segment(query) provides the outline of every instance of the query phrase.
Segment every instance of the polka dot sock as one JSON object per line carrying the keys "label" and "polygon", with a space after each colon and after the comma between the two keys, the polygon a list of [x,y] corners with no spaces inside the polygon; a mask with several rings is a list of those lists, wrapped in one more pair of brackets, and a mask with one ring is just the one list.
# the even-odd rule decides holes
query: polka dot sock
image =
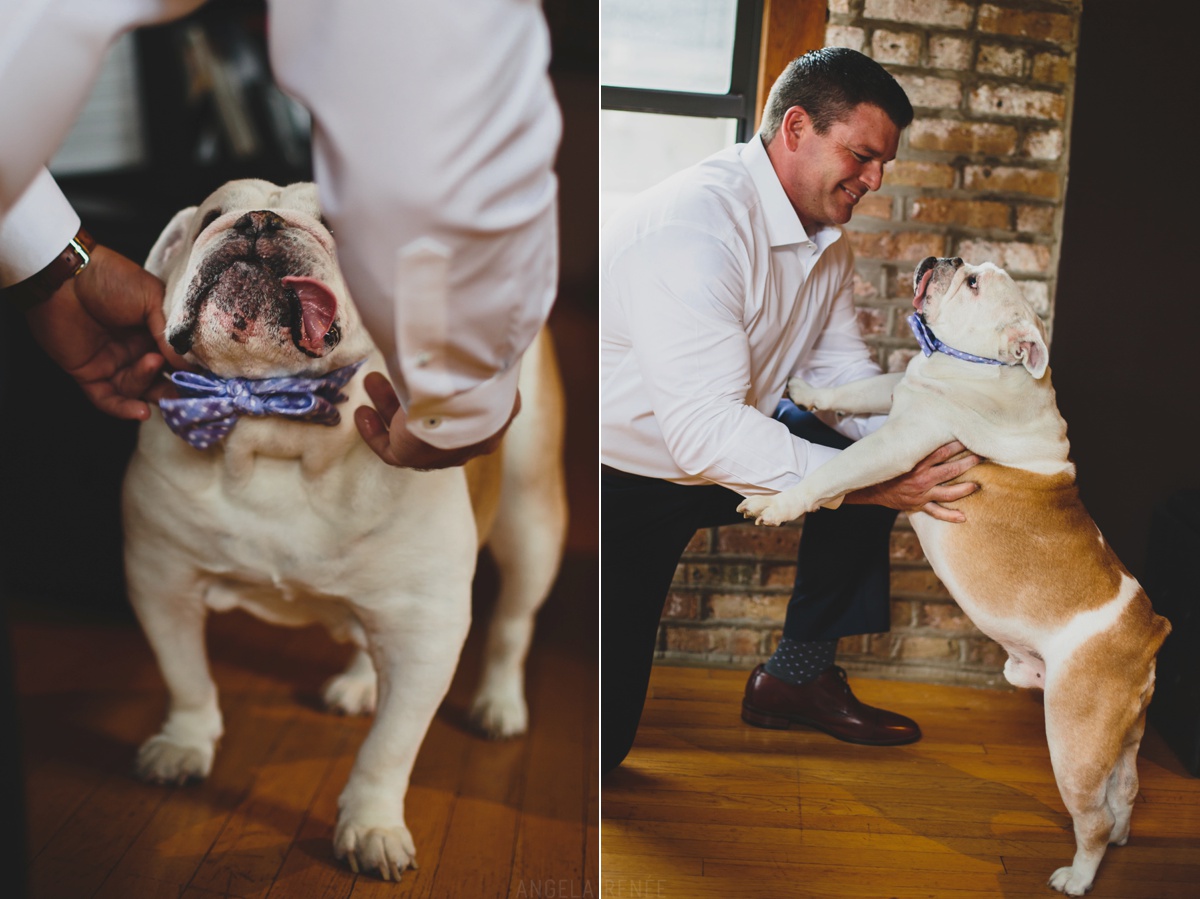
{"label": "polka dot sock", "polygon": [[783,637],[774,653],[764,665],[765,670],[774,677],[792,684],[804,684],[816,679],[820,674],[834,664],[837,641],[801,641]]}

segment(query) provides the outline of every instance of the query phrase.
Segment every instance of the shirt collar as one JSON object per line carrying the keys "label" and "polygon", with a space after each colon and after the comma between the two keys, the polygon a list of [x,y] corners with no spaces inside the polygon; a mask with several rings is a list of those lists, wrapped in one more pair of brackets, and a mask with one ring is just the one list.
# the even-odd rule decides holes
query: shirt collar
{"label": "shirt collar", "polygon": [[811,237],[804,229],[775,171],[759,134],[755,134],[739,151],[740,158],[749,173],[761,202],[771,247],[805,243],[811,240],[822,250],[841,236],[840,229],[825,227],[819,229]]}

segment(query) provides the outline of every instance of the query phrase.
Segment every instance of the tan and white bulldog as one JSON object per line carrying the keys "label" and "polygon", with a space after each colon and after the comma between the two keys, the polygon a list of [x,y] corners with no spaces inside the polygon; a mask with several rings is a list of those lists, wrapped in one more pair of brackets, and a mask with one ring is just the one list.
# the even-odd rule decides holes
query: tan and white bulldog
{"label": "tan and white bulldog", "polygon": [[123,490],[128,593],[170,690],[169,712],[161,731],[141,746],[135,767],[146,780],[173,783],[208,775],[223,723],[203,644],[206,613],[240,607],[270,621],[291,626],[321,621],[336,637],[359,647],[349,667],[323,688],[327,706],[346,713],[376,714],[340,800],[333,849],[354,868],[394,880],[414,861],[415,846],[405,822],[404,799],[417,751],[452,679],[470,621],[472,581],[478,549],[485,542],[496,559],[502,581],[471,715],[489,735],[513,735],[526,728],[523,669],[536,613],[556,578],[567,524],[562,459],[563,409],[561,385],[549,336],[544,332],[525,355],[519,382],[523,404],[499,451],[461,468],[422,472],[387,466],[363,442],[351,418],[355,407],[368,404],[363,377],[386,368],[347,292],[312,184],[228,183],[202,203],[177,214],[157,241],[145,266],[166,281],[167,338],[177,351],[209,373],[176,373],[182,391],[199,397],[168,402],[142,426]]}
{"label": "tan and white bulldog", "polygon": [[1016,686],[1044,688],[1046,732],[1056,781],[1074,824],[1077,848],[1072,865],[1055,870],[1048,884],[1072,896],[1089,890],[1108,843],[1125,844],[1138,785],[1136,757],[1154,684],[1155,654],[1171,628],[1107,544],[1080,501],[1063,418],[1058,412],[1048,369],[1048,353],[1042,324],[1014,281],[998,267],[930,257],[915,269],[914,328],[928,353],[916,355],[902,375],[886,375],[832,388],[816,388],[793,378],[788,393],[799,406],[836,413],[890,413],[884,425],[783,493],[747,498],[738,509],[761,524],[777,525],[823,506],[835,506],[846,493],[904,474],[937,448],[956,439],[985,460],[960,479],[979,483],[980,490],[947,506],[963,511],[966,523],[946,523],[920,511],[909,516],[931,566],[972,621],[1009,652],[1004,676]]}

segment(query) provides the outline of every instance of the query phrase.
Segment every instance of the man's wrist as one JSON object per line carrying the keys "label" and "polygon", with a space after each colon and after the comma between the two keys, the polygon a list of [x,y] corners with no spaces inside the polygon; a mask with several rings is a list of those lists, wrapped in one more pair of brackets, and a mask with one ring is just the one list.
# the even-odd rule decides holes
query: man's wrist
{"label": "man's wrist", "polygon": [[64,249],[49,265],[30,277],[3,290],[0,294],[6,307],[27,311],[44,302],[64,284],[84,270],[91,261],[96,242],[82,226]]}

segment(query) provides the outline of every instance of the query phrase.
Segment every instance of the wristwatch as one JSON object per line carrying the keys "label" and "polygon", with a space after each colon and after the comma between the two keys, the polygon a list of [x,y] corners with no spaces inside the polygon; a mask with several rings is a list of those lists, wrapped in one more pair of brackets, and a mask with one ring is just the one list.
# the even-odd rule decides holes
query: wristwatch
{"label": "wristwatch", "polygon": [[26,311],[43,302],[69,279],[75,277],[89,264],[96,242],[86,230],[80,228],[76,235],[52,262],[36,274],[0,292],[3,297],[5,305]]}

